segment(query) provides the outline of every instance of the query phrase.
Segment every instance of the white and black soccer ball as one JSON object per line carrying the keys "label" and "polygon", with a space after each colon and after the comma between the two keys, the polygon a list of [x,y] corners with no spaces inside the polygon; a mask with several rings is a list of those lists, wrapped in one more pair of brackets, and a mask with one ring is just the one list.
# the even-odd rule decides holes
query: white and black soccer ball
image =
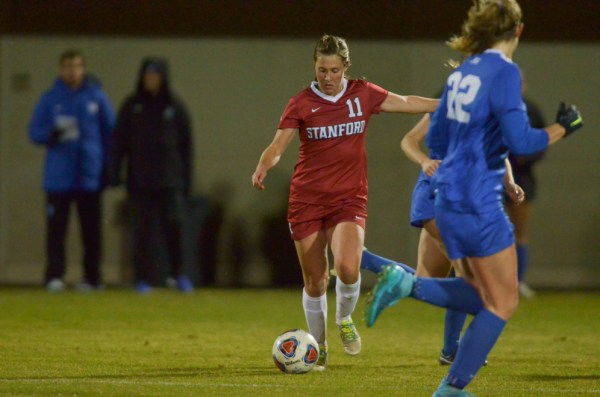
{"label": "white and black soccer ball", "polygon": [[278,336],[275,341],[272,350],[273,359],[276,367],[285,373],[298,374],[306,373],[312,370],[318,361],[319,355],[319,347],[314,337],[305,331],[300,329],[293,329],[285,332]]}

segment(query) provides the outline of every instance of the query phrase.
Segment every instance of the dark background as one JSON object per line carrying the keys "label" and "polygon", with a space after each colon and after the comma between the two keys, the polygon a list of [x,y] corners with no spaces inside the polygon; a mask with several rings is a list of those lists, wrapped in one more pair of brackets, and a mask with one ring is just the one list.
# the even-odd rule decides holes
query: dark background
{"label": "dark background", "polygon": [[[471,4],[469,0],[278,0],[170,0],[128,1],[106,0],[0,0],[0,34],[109,35],[176,36],[312,37],[326,32],[344,35],[348,38],[373,39],[447,39],[457,29]],[[523,10],[528,41],[566,41],[591,42],[600,41],[600,0],[522,0],[520,4]]]}

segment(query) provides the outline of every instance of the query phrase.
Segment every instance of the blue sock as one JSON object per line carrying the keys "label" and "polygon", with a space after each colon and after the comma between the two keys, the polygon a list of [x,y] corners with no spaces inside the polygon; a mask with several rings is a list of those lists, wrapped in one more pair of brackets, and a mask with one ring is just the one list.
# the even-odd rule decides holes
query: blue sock
{"label": "blue sock", "polygon": [[503,330],[506,322],[486,309],[483,309],[473,320],[466,331],[460,343],[457,354],[446,378],[447,382],[452,386],[462,389],[472,380],[485,361],[489,353],[495,344]]}
{"label": "blue sock", "polygon": [[474,315],[480,312],[483,308],[483,303],[476,289],[473,287],[462,278],[427,278],[417,277],[411,296],[416,299],[430,303],[436,306],[443,307]]}
{"label": "blue sock", "polygon": [[465,323],[467,315],[466,313],[450,309],[447,309],[445,314],[444,331],[444,346],[442,352],[445,356],[449,356],[456,352],[458,348],[458,343],[460,338],[460,334]]}
{"label": "blue sock", "polygon": [[528,244],[516,244],[516,249],[518,265],[518,281],[522,281],[527,268],[528,252]]}
{"label": "blue sock", "polygon": [[391,264],[395,264],[401,267],[406,271],[411,274],[415,273],[414,269],[402,263],[397,262],[387,258],[376,255],[364,248],[362,255],[361,264],[359,268],[368,270],[376,274],[380,273],[382,267]]}

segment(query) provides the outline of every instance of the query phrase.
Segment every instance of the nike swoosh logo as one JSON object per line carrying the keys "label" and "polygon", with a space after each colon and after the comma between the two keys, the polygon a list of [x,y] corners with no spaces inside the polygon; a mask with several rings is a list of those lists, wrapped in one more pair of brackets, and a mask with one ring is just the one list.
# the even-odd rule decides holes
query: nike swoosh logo
{"label": "nike swoosh logo", "polygon": [[319,107],[312,109],[311,107],[311,110],[313,113],[319,110],[321,107]]}
{"label": "nike swoosh logo", "polygon": [[[582,124],[582,119],[580,115],[576,120],[571,123],[570,126],[573,127],[577,125]],[[313,111],[314,113],[314,110]]]}

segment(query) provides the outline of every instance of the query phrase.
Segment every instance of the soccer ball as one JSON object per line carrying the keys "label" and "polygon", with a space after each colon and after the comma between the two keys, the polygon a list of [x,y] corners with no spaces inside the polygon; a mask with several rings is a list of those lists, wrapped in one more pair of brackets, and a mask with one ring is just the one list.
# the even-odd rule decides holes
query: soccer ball
{"label": "soccer ball", "polygon": [[313,369],[317,362],[319,357],[319,348],[317,343],[313,336],[303,330],[297,329],[293,329],[285,332],[278,336],[275,341],[272,350],[273,359],[276,367],[285,373],[298,374],[306,373]]}

